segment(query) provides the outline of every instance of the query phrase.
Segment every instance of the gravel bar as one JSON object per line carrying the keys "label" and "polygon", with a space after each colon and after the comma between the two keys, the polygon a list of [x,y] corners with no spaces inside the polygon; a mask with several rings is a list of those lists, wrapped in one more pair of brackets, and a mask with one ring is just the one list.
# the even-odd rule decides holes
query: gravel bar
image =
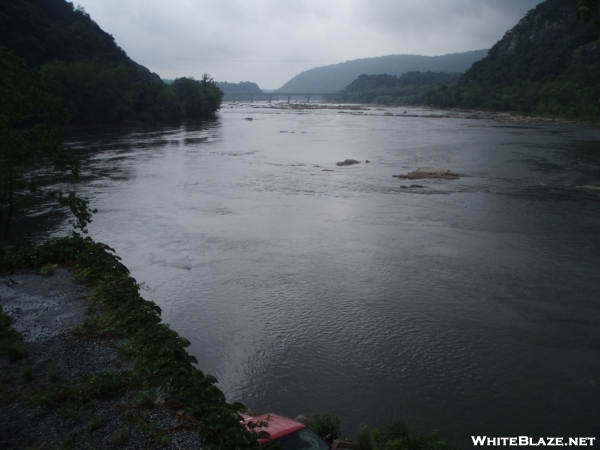
{"label": "gravel bar", "polygon": [[20,332],[28,348],[27,356],[17,361],[10,361],[6,355],[0,357],[0,449],[111,449],[115,448],[142,449],[202,449],[201,441],[196,431],[197,423],[185,413],[183,405],[169,400],[157,389],[141,392],[134,388],[122,389],[109,397],[86,402],[65,401],[46,406],[38,400],[48,388],[58,382],[69,383],[110,370],[115,373],[131,370],[133,366],[119,354],[119,347],[125,340],[104,339],[74,335],[71,330],[93,312],[90,299],[91,293],[85,284],[76,281],[73,273],[58,266],[51,275],[43,276],[31,271],[0,275],[0,304],[5,312],[14,319],[13,328]]}

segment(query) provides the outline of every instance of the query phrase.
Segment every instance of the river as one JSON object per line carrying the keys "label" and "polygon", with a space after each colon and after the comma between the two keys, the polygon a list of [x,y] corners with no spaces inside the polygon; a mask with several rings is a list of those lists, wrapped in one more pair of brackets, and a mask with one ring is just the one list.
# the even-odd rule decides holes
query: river
{"label": "river", "polygon": [[[514,124],[482,119],[399,117],[407,108],[351,110],[286,108],[286,104],[225,104],[217,119],[200,125],[152,129],[78,131],[69,133],[67,146],[82,158],[84,182],[78,187],[98,211],[90,228],[91,236],[112,246],[145,289],[142,294],[162,307],[164,320],[192,343],[190,350],[204,372],[214,374],[229,401],[240,401],[258,411],[287,415],[333,413],[341,417],[346,435],[355,435],[361,422],[377,427],[399,418],[424,431],[438,430],[450,441],[470,448],[472,435],[503,436],[593,436],[600,430],[600,191],[580,189],[575,185],[600,183],[600,128],[557,124]],[[446,167],[472,176],[455,180],[419,180],[427,188],[402,188],[414,182],[391,177],[421,167]],[[339,168],[334,163],[351,157],[363,163]],[[65,233],[64,221],[56,219],[51,233]],[[432,112],[412,108],[409,114],[426,115]]]}

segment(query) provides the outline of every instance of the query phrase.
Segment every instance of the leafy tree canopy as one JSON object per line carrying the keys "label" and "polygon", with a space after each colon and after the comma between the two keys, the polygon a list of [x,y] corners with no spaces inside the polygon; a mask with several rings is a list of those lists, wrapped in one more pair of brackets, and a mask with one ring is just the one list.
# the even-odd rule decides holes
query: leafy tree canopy
{"label": "leafy tree canopy", "polygon": [[[23,60],[4,47],[0,47],[0,246],[6,241],[20,193],[27,190],[34,191],[37,187],[30,171],[47,165],[60,172],[70,172],[76,180],[79,172],[78,162],[63,148],[60,126],[69,116],[59,100],[52,95],[42,81],[38,71],[28,69]],[[91,212],[87,206],[87,201],[78,197],[73,193],[66,196],[59,192],[53,192],[63,206],[69,206],[76,216],[75,226],[83,230],[91,219]]]}
{"label": "leafy tree canopy", "polygon": [[402,105],[423,103],[422,93],[428,88],[434,85],[441,84],[451,85],[456,83],[460,77],[460,73],[428,72],[411,71],[403,74],[399,77],[386,74],[376,75],[361,75],[344,89],[342,97],[352,102],[365,103],[374,103],[390,105]]}
{"label": "leafy tree canopy", "polygon": [[256,83],[246,81],[246,82],[233,83],[225,82],[216,82],[217,86],[226,94],[245,93],[255,93],[259,94],[263,93],[263,92]]}
{"label": "leafy tree canopy", "polygon": [[578,7],[577,14],[587,20],[591,20],[595,16],[599,16],[600,0],[578,0]]}

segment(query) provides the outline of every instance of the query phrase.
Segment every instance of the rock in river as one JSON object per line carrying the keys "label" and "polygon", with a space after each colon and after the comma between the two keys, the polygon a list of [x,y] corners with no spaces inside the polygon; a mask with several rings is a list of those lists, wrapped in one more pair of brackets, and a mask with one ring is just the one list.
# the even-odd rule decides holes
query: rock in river
{"label": "rock in river", "polygon": [[345,161],[336,163],[337,166],[348,166],[361,163],[359,161],[351,159],[346,159]]}
{"label": "rock in river", "polygon": [[449,179],[457,179],[463,177],[469,177],[469,175],[457,173],[445,168],[419,168],[417,170],[404,175],[400,175],[394,176],[401,179]]}

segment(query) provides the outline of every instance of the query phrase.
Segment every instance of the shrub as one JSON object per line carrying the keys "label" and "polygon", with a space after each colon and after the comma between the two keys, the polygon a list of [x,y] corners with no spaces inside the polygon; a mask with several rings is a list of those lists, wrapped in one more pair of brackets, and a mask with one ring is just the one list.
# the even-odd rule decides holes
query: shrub
{"label": "shrub", "polygon": [[322,415],[314,415],[311,417],[313,430],[318,434],[323,437],[325,437],[330,434],[333,436],[333,439],[338,439],[341,435],[341,424],[340,420],[337,416],[329,414]]}
{"label": "shrub", "polygon": [[370,428],[364,424],[359,427],[359,433],[357,439],[359,450],[372,450],[372,446]]}
{"label": "shrub", "polygon": [[422,433],[410,427],[403,421],[396,421],[389,424],[381,430],[374,430],[372,435],[373,441],[377,450],[448,450],[452,448],[443,440],[439,438],[439,434],[436,432],[429,434]]}

